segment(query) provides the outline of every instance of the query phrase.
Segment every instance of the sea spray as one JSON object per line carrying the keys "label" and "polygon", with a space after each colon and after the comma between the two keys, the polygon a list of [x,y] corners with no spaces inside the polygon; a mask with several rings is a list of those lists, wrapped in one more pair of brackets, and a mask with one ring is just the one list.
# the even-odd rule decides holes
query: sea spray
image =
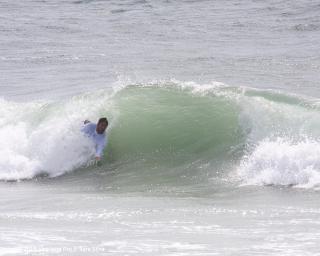
{"label": "sea spray", "polygon": [[267,139],[259,142],[253,152],[243,158],[238,169],[238,173],[242,180],[243,184],[248,185],[275,185],[294,186],[308,188],[316,188],[320,186],[320,142],[315,140],[305,139],[301,141],[293,141],[289,139],[278,138],[274,140]]}

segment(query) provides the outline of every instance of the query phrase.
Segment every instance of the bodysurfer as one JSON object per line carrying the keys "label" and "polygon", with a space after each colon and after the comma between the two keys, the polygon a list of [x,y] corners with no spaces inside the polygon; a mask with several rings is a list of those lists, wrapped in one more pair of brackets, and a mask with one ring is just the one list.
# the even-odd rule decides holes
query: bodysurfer
{"label": "bodysurfer", "polygon": [[81,130],[81,131],[93,141],[95,145],[95,160],[100,162],[103,151],[107,144],[108,140],[107,136],[105,132],[106,129],[108,125],[108,119],[104,117],[99,119],[97,124],[93,123],[92,123],[88,120],[84,120],[84,125]]}

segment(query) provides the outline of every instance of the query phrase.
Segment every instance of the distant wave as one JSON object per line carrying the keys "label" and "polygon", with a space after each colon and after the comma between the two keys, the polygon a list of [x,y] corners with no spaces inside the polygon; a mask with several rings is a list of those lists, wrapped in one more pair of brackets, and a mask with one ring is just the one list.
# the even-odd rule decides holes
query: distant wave
{"label": "distant wave", "polygon": [[299,25],[295,25],[294,28],[297,31],[316,31],[320,30],[320,25],[316,24],[297,24]]}

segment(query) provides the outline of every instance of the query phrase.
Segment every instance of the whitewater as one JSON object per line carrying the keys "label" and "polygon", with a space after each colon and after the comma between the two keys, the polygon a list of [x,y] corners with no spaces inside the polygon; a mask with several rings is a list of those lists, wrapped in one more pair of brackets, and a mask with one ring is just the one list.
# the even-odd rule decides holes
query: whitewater
{"label": "whitewater", "polygon": [[[112,1],[95,0],[65,1],[15,1],[3,0],[0,6],[0,255],[319,255],[320,227],[320,206],[319,201],[320,179],[320,94],[319,3],[315,1],[183,1],[142,1],[138,0]],[[99,166],[94,161],[94,144],[80,131],[84,120],[96,121],[105,116],[109,121],[108,134],[109,142]]]}

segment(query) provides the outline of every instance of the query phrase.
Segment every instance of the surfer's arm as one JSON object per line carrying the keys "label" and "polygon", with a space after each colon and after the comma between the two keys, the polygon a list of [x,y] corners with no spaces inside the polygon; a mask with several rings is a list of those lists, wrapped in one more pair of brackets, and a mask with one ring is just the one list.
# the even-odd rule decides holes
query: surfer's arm
{"label": "surfer's arm", "polygon": [[94,132],[95,128],[95,124],[93,124],[89,122],[89,123],[84,124],[84,125],[81,129],[82,132],[88,135],[90,135]]}
{"label": "surfer's arm", "polygon": [[107,139],[105,137],[105,139],[98,142],[96,148],[96,150],[95,159],[99,161],[100,160],[103,153],[103,151],[107,143]]}

